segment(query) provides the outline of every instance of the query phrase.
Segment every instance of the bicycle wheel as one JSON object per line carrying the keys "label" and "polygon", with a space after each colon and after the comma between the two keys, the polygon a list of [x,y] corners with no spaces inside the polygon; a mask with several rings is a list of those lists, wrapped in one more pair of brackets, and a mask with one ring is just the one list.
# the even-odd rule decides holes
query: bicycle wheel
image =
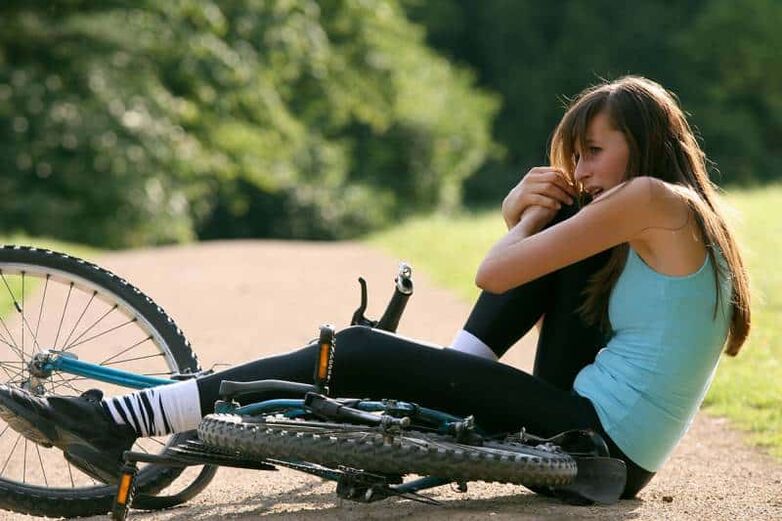
{"label": "bicycle wheel", "polygon": [[[71,375],[56,373],[43,377],[31,374],[29,367],[34,355],[48,348],[89,361],[148,375],[167,375],[198,371],[198,362],[185,337],[165,311],[127,281],[96,265],[68,255],[29,247],[3,246],[0,250],[0,379],[6,384],[20,386],[37,395],[77,395],[88,389],[99,388],[108,396],[129,391],[122,388]],[[0,420],[0,508],[33,515],[73,517],[110,512],[116,487],[97,482],[69,464],[59,449],[40,446],[26,439]],[[153,494],[169,485],[183,470],[146,464],[140,471],[137,480],[139,492]],[[139,439],[133,450],[156,453],[177,442],[177,435],[166,438]]]}
{"label": "bicycle wheel", "polygon": [[560,486],[570,483],[576,476],[576,462],[567,454],[538,449],[517,444],[492,443],[490,447],[460,444],[445,436],[411,430],[390,437],[365,426],[308,421],[244,418],[236,415],[215,414],[204,417],[198,429],[198,434],[203,443],[218,449],[237,451],[249,457],[312,462],[331,467],[346,466],[377,473],[430,475],[460,481],[491,481],[538,486]]}

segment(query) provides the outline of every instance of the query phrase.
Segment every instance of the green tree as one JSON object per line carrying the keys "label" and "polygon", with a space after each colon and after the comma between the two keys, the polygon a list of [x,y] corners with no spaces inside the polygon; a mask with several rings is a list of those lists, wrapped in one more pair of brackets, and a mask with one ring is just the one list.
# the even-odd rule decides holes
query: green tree
{"label": "green tree", "polygon": [[782,60],[782,37],[777,28],[782,22],[781,5],[773,0],[753,0],[744,4],[722,0],[655,0],[631,3],[619,3],[606,0],[553,0],[549,2],[485,0],[404,0],[411,18],[427,26],[429,43],[454,60],[475,67],[481,85],[502,95],[503,105],[494,125],[494,135],[508,152],[502,159],[488,164],[466,184],[473,199],[497,201],[530,166],[544,162],[549,135],[563,112],[563,100],[602,78],[613,78],[626,74],[647,75],[678,94],[694,125],[703,133],[705,150],[723,172],[719,182],[741,182],[780,176],[780,104]]}
{"label": "green tree", "polygon": [[699,124],[710,154],[727,180],[736,180],[744,183],[779,179],[782,174],[782,63],[782,4],[774,0],[751,0],[739,3],[722,0],[715,0],[695,18],[691,28],[678,39],[679,47],[684,58],[688,79],[685,92],[692,112]]}
{"label": "green tree", "polygon": [[459,203],[461,182],[483,162],[491,146],[489,127],[496,102],[472,88],[473,79],[425,47],[422,30],[409,23],[394,0],[269,1],[247,0],[227,3],[204,0],[105,2],[72,0],[51,5],[12,1],[0,8],[0,191],[6,201],[0,227],[112,246],[147,244],[225,235],[344,237],[378,226],[407,211],[450,207]]}

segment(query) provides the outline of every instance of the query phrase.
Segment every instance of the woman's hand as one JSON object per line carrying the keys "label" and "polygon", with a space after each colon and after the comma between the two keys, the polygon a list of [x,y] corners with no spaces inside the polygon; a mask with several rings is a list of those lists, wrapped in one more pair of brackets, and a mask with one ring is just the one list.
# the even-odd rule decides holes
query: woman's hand
{"label": "woman's hand", "polygon": [[530,236],[535,234],[542,230],[556,215],[559,210],[536,205],[531,205],[525,210],[520,219],[520,225],[524,230],[526,235]]}
{"label": "woman's hand", "polygon": [[522,214],[531,206],[537,206],[552,210],[554,214],[559,210],[562,204],[572,205],[576,194],[576,188],[571,185],[566,176],[561,170],[548,166],[532,168],[508,194],[502,204],[502,214],[508,228],[514,227],[521,219]]}

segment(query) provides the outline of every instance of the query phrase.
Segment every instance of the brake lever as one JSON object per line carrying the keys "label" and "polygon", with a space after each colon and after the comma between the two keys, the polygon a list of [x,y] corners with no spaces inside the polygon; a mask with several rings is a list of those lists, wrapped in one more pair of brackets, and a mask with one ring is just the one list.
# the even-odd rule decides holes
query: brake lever
{"label": "brake lever", "polygon": [[372,327],[376,326],[377,322],[367,318],[364,314],[367,307],[367,285],[363,277],[359,277],[358,281],[360,285],[361,297],[360,305],[353,315],[351,321],[351,325],[358,325]]}

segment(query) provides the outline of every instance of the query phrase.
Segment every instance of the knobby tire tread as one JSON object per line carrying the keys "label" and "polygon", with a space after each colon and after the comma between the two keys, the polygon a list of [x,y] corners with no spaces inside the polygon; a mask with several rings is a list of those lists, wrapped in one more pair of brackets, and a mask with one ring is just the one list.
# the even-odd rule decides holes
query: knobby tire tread
{"label": "knobby tire tread", "polygon": [[[576,463],[569,455],[515,444],[493,444],[493,448],[502,447],[501,450],[489,451],[476,447],[456,443],[443,436],[412,431],[385,440],[383,434],[367,428],[355,436],[340,432],[332,425],[320,428],[298,428],[294,421],[276,422],[244,421],[241,416],[226,414],[213,414],[205,417],[199,426],[198,435],[203,443],[218,449],[236,451],[247,457],[302,461],[335,467],[342,465],[377,473],[431,475],[458,481],[490,481],[538,486],[560,486],[570,483],[576,476]],[[344,426],[345,430],[357,429],[357,426]]]}

